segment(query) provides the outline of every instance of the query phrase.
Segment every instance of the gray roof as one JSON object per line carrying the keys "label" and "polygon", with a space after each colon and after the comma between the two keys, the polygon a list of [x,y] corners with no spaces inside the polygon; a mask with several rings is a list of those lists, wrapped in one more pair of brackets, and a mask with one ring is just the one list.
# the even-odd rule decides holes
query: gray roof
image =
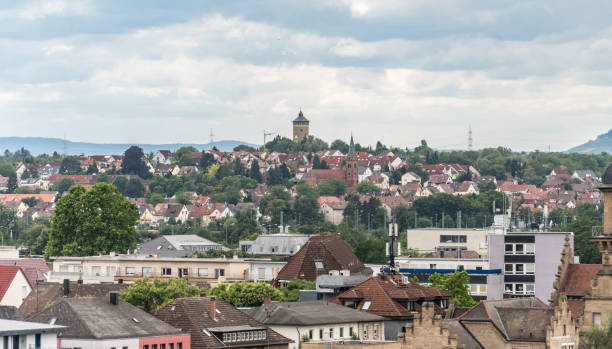
{"label": "gray roof", "polygon": [[68,327],[57,325],[53,325],[44,323],[40,323],[21,321],[14,320],[0,319],[0,336],[19,335],[31,334],[40,333],[56,333],[66,331]]}
{"label": "gray roof", "polygon": [[0,319],[13,320],[17,320],[21,321],[25,320],[23,315],[16,307],[12,306],[4,305],[0,305]]}
{"label": "gray roof", "polygon": [[248,252],[253,254],[270,255],[283,255],[288,256],[293,255],[298,252],[299,249],[306,244],[310,237],[308,235],[294,234],[286,234],[283,233],[279,234],[260,234],[254,242],[245,243],[241,242],[241,245],[249,245],[251,246]]}
{"label": "gray roof", "polygon": [[63,334],[63,338],[104,339],[131,338],[182,334],[182,332],[142,310],[120,299],[117,305],[112,305],[107,297],[93,297],[91,298],[65,298],[60,302],[32,316],[28,320],[48,323],[55,317],[55,324],[68,326],[69,330]]}
{"label": "gray roof", "polygon": [[385,319],[379,316],[363,311],[353,309],[336,304],[323,301],[309,301],[305,302],[298,302],[276,303],[265,304],[257,308],[247,309],[242,310],[259,322],[269,325],[303,325],[338,324],[352,322],[361,322],[384,321]]}
{"label": "gray roof", "polygon": [[151,254],[160,254],[164,257],[182,257],[190,255],[195,252],[204,252],[209,249],[220,249],[227,250],[225,246],[193,234],[187,235],[164,235],[144,243],[139,246],[136,253],[148,255]]}
{"label": "gray roof", "polygon": [[294,122],[309,122],[309,120],[305,118],[302,111],[300,109],[300,111],[297,118],[292,121]]}

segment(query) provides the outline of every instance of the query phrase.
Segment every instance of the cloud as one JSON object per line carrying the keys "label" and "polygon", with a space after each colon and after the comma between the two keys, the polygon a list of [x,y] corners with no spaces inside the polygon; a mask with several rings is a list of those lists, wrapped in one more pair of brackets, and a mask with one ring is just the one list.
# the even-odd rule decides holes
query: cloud
{"label": "cloud", "polygon": [[31,1],[19,7],[8,10],[0,11],[0,19],[21,19],[29,21],[34,21],[53,16],[59,16],[69,14],[81,14],[88,13],[90,9],[89,4],[87,0],[34,0],[36,1]]}
{"label": "cloud", "polygon": [[[373,144],[378,140],[397,146],[414,146],[424,137],[432,145],[444,148],[465,148],[467,144],[467,125],[472,124],[476,146],[506,145],[521,150],[551,147],[561,150],[602,132],[609,124],[612,65],[607,58],[612,54],[611,30],[607,29],[583,37],[541,34],[527,40],[509,40],[488,35],[443,35],[425,40],[403,37],[361,39],[348,30],[338,33],[323,33],[249,19],[242,15],[227,16],[217,11],[180,23],[144,27],[123,33],[93,35],[84,34],[34,40],[0,39],[0,50],[12,53],[0,59],[0,119],[11,118],[1,135],[29,135],[62,136],[65,131],[71,139],[111,142],[205,142],[210,128],[221,138],[261,142],[263,129],[290,136],[290,122],[300,108],[306,113],[315,134],[329,141],[349,137],[351,130],[362,144]],[[381,2],[346,2],[355,18],[376,22],[394,16]],[[465,17],[482,16],[476,22],[480,27],[500,22],[500,12],[482,10]],[[424,1],[400,6],[398,11],[423,11]],[[50,16],[62,12],[46,12]]]}

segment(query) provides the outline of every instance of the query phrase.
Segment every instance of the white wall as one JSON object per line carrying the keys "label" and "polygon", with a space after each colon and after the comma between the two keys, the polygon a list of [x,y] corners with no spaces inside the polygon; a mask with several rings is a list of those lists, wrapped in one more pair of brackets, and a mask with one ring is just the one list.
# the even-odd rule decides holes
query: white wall
{"label": "white wall", "polygon": [[138,338],[129,338],[125,339],[116,339],[98,340],[76,339],[61,339],[61,348],[70,348],[93,349],[109,349],[112,347],[119,349],[126,347],[129,349],[139,349],[139,342]]}
{"label": "white wall", "polygon": [[[482,255],[486,255],[488,251],[486,247],[487,239],[487,232],[483,229],[451,229],[434,228],[430,229],[407,229],[407,248],[412,249],[416,249],[422,252],[431,252],[436,250],[436,247],[465,247],[469,250],[475,251]],[[440,243],[440,235],[466,235],[467,243]]]}
{"label": "white wall", "polygon": [[[42,333],[41,336],[41,349],[57,349],[57,333]],[[31,334],[25,335],[20,335],[20,347],[24,349],[30,348],[35,348],[35,333]],[[4,343],[3,336],[0,336],[0,349],[12,349],[12,336],[9,336],[9,342],[8,348],[4,348]]]}
{"label": "white wall", "polygon": [[6,293],[0,302],[1,305],[9,305],[14,306],[19,308],[23,301],[32,290],[32,289],[25,276],[20,270],[16,274],[13,280]]}
{"label": "white wall", "polygon": [[[378,324],[379,328],[378,337],[376,340],[384,340],[384,322],[355,323],[329,324],[314,326],[289,326],[271,325],[270,328],[282,335],[293,340],[294,343],[289,344],[289,349],[299,349],[300,343],[304,335],[308,335],[311,329],[313,332],[313,338],[310,340],[314,342],[323,341],[328,341],[333,340],[338,341],[342,339],[347,340],[351,339],[350,330],[351,326],[353,329],[353,333],[357,335],[362,339],[363,331],[363,326],[367,324],[370,326],[370,331],[373,331],[374,324]],[[333,338],[329,338],[330,328],[333,328]],[[370,332],[368,339],[369,341],[375,340]],[[323,329],[323,338],[319,338],[320,329]],[[340,337],[340,327],[344,328],[342,337]]]}

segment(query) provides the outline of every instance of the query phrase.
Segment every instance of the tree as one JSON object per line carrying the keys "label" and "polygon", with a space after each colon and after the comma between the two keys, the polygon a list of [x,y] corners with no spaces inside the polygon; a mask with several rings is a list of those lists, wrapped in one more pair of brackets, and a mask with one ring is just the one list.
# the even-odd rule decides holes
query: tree
{"label": "tree", "polygon": [[178,192],[180,193],[176,193],[175,198],[176,202],[180,203],[184,205],[190,205],[191,203],[191,201],[189,195],[183,192]]}
{"label": "tree", "polygon": [[146,190],[144,186],[141,181],[137,178],[130,178],[126,185],[125,189],[125,193],[128,197],[133,198],[139,198],[144,197],[145,192]]}
{"label": "tree", "polygon": [[601,226],[601,221],[586,217],[580,217],[573,221],[564,228],[558,228],[564,230],[574,232],[574,247],[575,255],[580,257],[580,263],[589,264],[596,264],[601,262],[601,258],[599,250],[596,244],[590,241],[593,226]]}
{"label": "tree", "polygon": [[99,173],[96,177],[96,182],[103,182],[108,183],[109,179],[108,174],[105,172],[101,172],[103,173]]}
{"label": "tree", "polygon": [[141,307],[148,312],[153,313],[169,303],[173,300],[175,295],[182,297],[197,297],[206,291],[196,286],[191,285],[184,279],[173,278],[169,279],[156,279],[150,280],[145,277],[137,280],[124,291],[120,294],[122,299],[135,306]]}
{"label": "tree", "polygon": [[347,185],[345,181],[341,179],[331,177],[322,181],[318,184],[317,188],[321,196],[341,196],[346,194]]}
{"label": "tree", "polygon": [[153,193],[148,197],[147,202],[150,204],[154,205],[154,206],[165,201],[165,197],[162,194],[158,193]]}
{"label": "tree", "polygon": [[33,207],[37,205],[41,200],[39,198],[33,197],[30,197],[20,200],[24,203],[29,207]]}
{"label": "tree", "polygon": [[225,284],[221,284],[214,287],[209,291],[209,295],[216,296],[231,304],[236,307],[256,307],[262,305],[266,297],[276,301],[283,301],[283,295],[281,291],[273,287],[269,283],[253,282],[236,282],[229,285]]}
{"label": "tree", "polygon": [[[612,321],[608,321],[608,323],[606,327],[593,326],[590,331],[587,332],[584,337],[588,343],[588,347],[594,349],[612,349]],[[608,319],[612,319],[612,313],[608,314]]]}
{"label": "tree", "polygon": [[260,183],[262,182],[262,176],[260,170],[259,164],[257,160],[252,160],[250,168],[248,174],[249,177]]}
{"label": "tree", "polygon": [[334,141],[333,141],[330,146],[330,149],[337,150],[345,154],[347,154],[349,150],[349,145],[345,142],[339,139],[338,139]]}
{"label": "tree", "polygon": [[365,263],[387,263],[387,258],[385,255],[385,242],[374,237],[370,237],[365,240],[358,243],[354,250],[355,254],[359,259],[361,261]]}
{"label": "tree", "polygon": [[254,148],[250,146],[243,144],[241,144],[235,147],[234,147],[233,151],[240,152],[240,151],[249,152],[254,152],[258,151]]}
{"label": "tree", "polygon": [[198,165],[201,170],[206,171],[210,165],[211,165],[216,163],[213,155],[211,154],[206,152],[202,152]]}
{"label": "tree", "polygon": [[115,186],[105,183],[97,183],[89,191],[79,185],[73,187],[57,201],[55,215],[52,220],[50,236],[44,255],[47,260],[52,256],[88,256],[100,254],[107,254],[112,251],[121,253],[125,253],[136,246],[136,234],[135,227],[139,218],[139,212],[136,206],[121,195]]}
{"label": "tree", "polygon": [[10,175],[9,178],[7,186],[7,191],[8,193],[12,193],[18,188],[17,181],[16,173],[15,175],[14,173]]}
{"label": "tree", "polygon": [[289,282],[285,284],[281,291],[283,294],[283,301],[288,302],[295,302],[299,301],[299,296],[300,290],[316,290],[316,282],[303,280],[295,278]]}
{"label": "tree", "polygon": [[431,274],[428,280],[432,287],[443,290],[451,294],[451,299],[456,301],[458,306],[465,307],[470,307],[477,304],[468,292],[469,276],[466,271],[461,271],[450,274],[441,275],[437,273]]}
{"label": "tree", "polygon": [[181,166],[190,166],[195,165],[196,158],[195,160],[192,154],[198,150],[191,146],[186,146],[188,147],[182,146],[184,147],[180,147],[176,152],[176,155],[178,159],[178,165]]}
{"label": "tree", "polygon": [[98,169],[96,165],[94,164],[90,164],[86,172],[86,174],[94,174],[98,173]]}
{"label": "tree", "polygon": [[355,189],[358,192],[362,194],[378,193],[380,192],[380,188],[370,181],[366,179],[365,179],[358,184]]}
{"label": "tree", "polygon": [[75,182],[73,179],[67,178],[59,178],[54,181],[54,182],[51,188],[55,191],[62,193],[68,191],[74,184],[75,186]]}
{"label": "tree", "polygon": [[116,176],[112,184],[113,185],[117,188],[120,193],[125,196],[127,191],[127,189],[128,179],[124,176]]}
{"label": "tree", "polygon": [[80,174],[82,171],[78,158],[74,156],[68,156],[64,158],[63,157],[61,164],[59,172],[61,174]]}
{"label": "tree", "polygon": [[121,164],[121,173],[126,174],[131,174],[138,175],[143,178],[150,178],[150,173],[144,161],[144,153],[142,149],[137,146],[132,146],[124,152],[124,156],[123,160]]}

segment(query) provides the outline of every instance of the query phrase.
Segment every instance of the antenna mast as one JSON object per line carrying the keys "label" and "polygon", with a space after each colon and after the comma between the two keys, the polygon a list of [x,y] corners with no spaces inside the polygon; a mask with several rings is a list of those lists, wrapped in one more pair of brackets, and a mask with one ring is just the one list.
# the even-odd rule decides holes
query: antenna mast
{"label": "antenna mast", "polygon": [[469,125],[468,140],[468,150],[471,151],[473,150],[473,139],[472,135],[471,124]]}
{"label": "antenna mast", "polygon": [[214,144],[214,136],[212,128],[211,127],[210,136],[209,134],[210,140],[211,145],[213,142]]}

